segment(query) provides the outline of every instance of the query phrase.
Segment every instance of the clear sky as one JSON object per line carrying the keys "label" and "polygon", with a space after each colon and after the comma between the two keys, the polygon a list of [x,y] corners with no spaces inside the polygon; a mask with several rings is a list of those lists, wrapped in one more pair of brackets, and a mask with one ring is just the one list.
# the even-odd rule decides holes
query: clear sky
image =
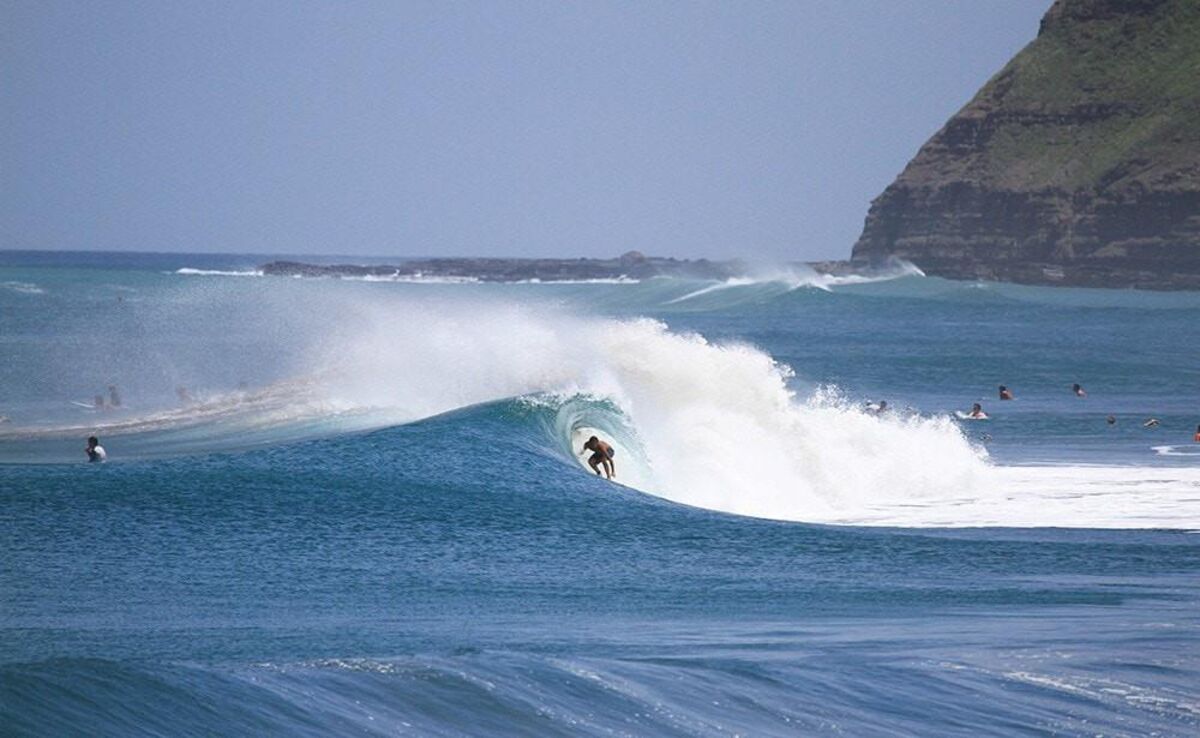
{"label": "clear sky", "polygon": [[658,255],[792,259],[845,258],[860,231],[869,202],[891,181],[921,144],[1018,50],[1033,39],[1049,0],[795,0],[791,2],[536,2],[291,2],[258,0],[171,2],[0,0],[0,248],[432,255],[604,256],[634,248]]}

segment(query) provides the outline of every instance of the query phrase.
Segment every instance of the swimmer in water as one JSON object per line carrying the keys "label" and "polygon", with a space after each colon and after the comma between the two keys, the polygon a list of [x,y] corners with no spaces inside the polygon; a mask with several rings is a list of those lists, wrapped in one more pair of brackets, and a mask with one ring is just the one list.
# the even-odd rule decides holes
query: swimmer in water
{"label": "swimmer in water", "polygon": [[884,414],[890,409],[886,400],[882,400],[877,403],[868,403],[866,408],[868,412],[878,415]]}
{"label": "swimmer in water", "polygon": [[1197,428],[1194,438],[1194,442],[1200,443],[1200,425],[1198,425]]}
{"label": "swimmer in water", "polygon": [[974,403],[968,417],[979,419],[987,417],[982,408],[981,403]]}
{"label": "swimmer in water", "polygon": [[1013,400],[1014,398],[1013,394],[1005,385],[1000,385],[998,389],[999,391],[999,400]]}
{"label": "swimmer in water", "polygon": [[1116,424],[1117,421],[1114,415],[1110,415],[1106,417],[1106,423],[1111,426]]}
{"label": "swimmer in water", "polygon": [[1081,398],[1086,398],[1087,394],[1080,384],[1076,383],[1072,385],[1072,390],[1075,396]]}
{"label": "swimmer in water", "polygon": [[87,441],[87,446],[85,450],[89,461],[93,463],[105,461],[107,456],[105,449],[100,445],[97,436],[90,436]]}
{"label": "swimmer in water", "polygon": [[601,465],[603,465],[604,475],[611,481],[615,476],[615,466],[613,460],[615,453],[614,449],[606,442],[599,440],[597,436],[592,436],[585,442],[582,453],[589,450],[593,452],[592,456],[588,459],[588,463],[597,475],[601,474]]}

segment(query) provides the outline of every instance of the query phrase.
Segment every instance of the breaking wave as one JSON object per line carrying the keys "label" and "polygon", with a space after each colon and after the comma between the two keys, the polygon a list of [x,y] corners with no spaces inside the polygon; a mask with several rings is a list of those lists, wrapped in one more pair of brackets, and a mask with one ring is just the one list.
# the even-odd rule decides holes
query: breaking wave
{"label": "breaking wave", "polygon": [[533,403],[543,409],[538,430],[513,428],[514,435],[554,450],[575,468],[581,438],[594,432],[610,438],[618,450],[618,482],[681,504],[745,516],[822,523],[922,526],[1003,525],[1090,525],[1100,527],[1187,527],[1195,525],[1182,501],[1200,485],[1192,470],[1154,471],[1172,477],[1164,484],[1138,484],[1137,472],[999,470],[951,419],[908,413],[871,414],[830,388],[801,394],[789,368],[751,344],[711,341],[698,334],[674,332],[657,320],[583,317],[492,300],[441,299],[304,290],[310,303],[302,319],[288,324],[292,302],[276,304],[283,326],[261,340],[286,342],[276,350],[295,374],[259,389],[214,394],[181,407],[149,412],[96,413],[74,423],[32,427],[11,423],[0,429],[0,456],[9,461],[74,459],[80,436],[95,432],[105,437],[114,461],[130,457],[229,451],[408,423],[451,411],[499,401]]}

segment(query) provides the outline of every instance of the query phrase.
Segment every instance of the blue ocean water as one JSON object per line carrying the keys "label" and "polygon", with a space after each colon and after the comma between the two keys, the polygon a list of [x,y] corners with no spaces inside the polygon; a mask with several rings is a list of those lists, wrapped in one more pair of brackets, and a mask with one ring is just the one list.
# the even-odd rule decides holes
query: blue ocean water
{"label": "blue ocean water", "polygon": [[[727,283],[459,284],[257,277],[258,256],[0,254],[0,642],[0,733],[19,735],[1195,735],[1200,729],[1200,508],[1200,294],[1058,289],[950,282],[905,273],[864,283],[785,270]],[[581,439],[595,432],[617,447],[617,486],[591,476],[578,453]],[[106,464],[86,464],[82,441],[96,433],[109,453]],[[977,401],[991,417],[983,422],[952,417]],[[85,407],[114,386],[120,407]],[[1016,401],[997,400],[998,384],[1012,387]],[[882,399],[893,409],[877,415],[864,407]]]}

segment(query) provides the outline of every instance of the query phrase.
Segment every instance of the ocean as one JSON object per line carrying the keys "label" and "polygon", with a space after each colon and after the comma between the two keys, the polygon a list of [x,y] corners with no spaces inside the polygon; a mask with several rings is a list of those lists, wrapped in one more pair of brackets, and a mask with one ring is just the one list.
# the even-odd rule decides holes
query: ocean
{"label": "ocean", "polygon": [[[586,283],[498,283],[262,277],[260,256],[0,252],[0,735],[941,736],[1019,735],[1190,736],[1200,733],[1200,370],[1200,293],[1052,288],[944,281],[905,267],[867,280],[779,268],[720,283],[657,278]],[[592,475],[579,448],[590,434],[613,443],[618,485]],[[98,435],[109,460],[87,464],[87,436]],[[988,420],[959,419],[979,402]]]}

